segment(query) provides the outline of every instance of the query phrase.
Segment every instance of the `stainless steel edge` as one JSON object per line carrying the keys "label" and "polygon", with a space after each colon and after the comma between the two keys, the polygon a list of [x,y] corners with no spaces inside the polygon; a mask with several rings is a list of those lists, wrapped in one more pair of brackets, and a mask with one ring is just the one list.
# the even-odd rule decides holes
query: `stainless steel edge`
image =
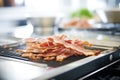
{"label": "stainless steel edge", "polygon": [[10,61],[14,61],[27,64],[36,66],[44,68],[47,68],[49,66],[47,64],[39,63],[32,62],[28,61],[20,60],[12,58],[0,56],[0,59],[9,60]]}
{"label": "stainless steel edge", "polygon": [[[106,55],[111,53],[109,52],[105,54],[104,53],[97,56],[92,56],[79,60],[66,65],[53,69],[49,71],[44,75],[42,75],[32,80],[46,80],[58,75],[59,75],[66,72],[78,67],[90,62],[91,61],[92,61],[98,58],[105,56]],[[78,64],[79,64],[79,65],[78,66]],[[51,73],[52,73],[52,74],[51,75]]]}

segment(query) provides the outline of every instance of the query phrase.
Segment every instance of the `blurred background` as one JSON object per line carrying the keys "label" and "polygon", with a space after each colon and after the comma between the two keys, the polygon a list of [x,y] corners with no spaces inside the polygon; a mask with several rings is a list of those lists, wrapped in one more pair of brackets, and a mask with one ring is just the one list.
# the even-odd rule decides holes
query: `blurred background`
{"label": "blurred background", "polygon": [[[88,38],[100,40],[112,40],[119,41],[120,31],[120,0],[73,0],[0,0],[0,37],[1,44],[5,43],[9,43],[8,42],[9,39],[12,43],[13,42],[17,40],[29,37],[35,37],[44,36],[63,34],[69,35],[72,37],[79,37],[84,39]],[[116,38],[111,38],[111,37],[115,37]]]}

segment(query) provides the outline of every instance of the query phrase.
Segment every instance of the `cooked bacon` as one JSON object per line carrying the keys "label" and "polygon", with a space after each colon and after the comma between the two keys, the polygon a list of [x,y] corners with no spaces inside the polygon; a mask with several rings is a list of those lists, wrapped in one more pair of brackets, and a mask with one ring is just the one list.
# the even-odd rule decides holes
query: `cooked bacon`
{"label": "cooked bacon", "polygon": [[[53,41],[60,44],[63,44],[66,48],[70,48],[75,50],[81,53],[82,53],[87,56],[92,55],[96,54],[94,52],[90,50],[86,50],[83,46],[76,45],[74,43],[70,43],[66,42],[65,41],[64,39],[58,36],[53,36],[51,37],[55,40]],[[84,43],[84,46],[89,46],[87,45],[89,44],[85,45]],[[80,43],[82,41],[77,41]],[[64,36],[64,38],[65,38],[65,37]]]}
{"label": "cooked bacon", "polygon": [[44,58],[42,59],[47,60],[51,60],[56,59],[56,61],[62,61],[67,58],[74,55],[78,55],[78,56],[82,55],[89,56],[97,55],[101,52],[97,50],[89,50],[85,48],[86,46],[89,47],[93,44],[88,43],[90,42],[80,40],[78,39],[67,39],[67,36],[63,35],[59,36],[54,36],[56,35],[52,36],[42,39],[41,37],[40,39],[28,38],[25,40],[26,44],[26,48],[23,50],[16,50],[19,52],[23,52],[22,57],[27,57],[31,59],[32,60],[36,60]]}
{"label": "cooked bacon", "polygon": [[51,60],[55,59],[55,57],[45,57],[44,60]]}
{"label": "cooked bacon", "polygon": [[60,61],[60,62],[69,57],[73,55],[72,54],[68,54],[65,53],[61,54],[56,57],[56,61]]}

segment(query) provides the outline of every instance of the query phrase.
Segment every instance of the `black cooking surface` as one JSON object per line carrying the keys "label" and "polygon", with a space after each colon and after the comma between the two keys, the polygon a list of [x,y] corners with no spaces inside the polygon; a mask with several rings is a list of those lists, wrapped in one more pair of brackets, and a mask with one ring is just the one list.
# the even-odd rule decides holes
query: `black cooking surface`
{"label": "black cooking surface", "polygon": [[[23,57],[21,57],[21,55],[22,53],[14,51],[18,49],[23,49],[24,48],[24,45],[18,45],[18,46],[14,46],[14,47],[5,47],[5,46],[0,46],[0,56],[4,56],[4,57],[10,57],[10,58],[20,59],[20,60],[31,61],[28,58],[23,58]],[[44,61],[44,60],[33,61],[33,62],[37,62],[37,63],[44,63],[44,64],[47,64],[49,67],[59,67],[59,66],[62,66],[75,61],[80,60],[80,59],[86,58],[86,56],[72,56],[72,57],[70,57],[61,62],[57,62],[58,61],[52,60],[52,61]],[[31,62],[32,62],[32,61]]]}

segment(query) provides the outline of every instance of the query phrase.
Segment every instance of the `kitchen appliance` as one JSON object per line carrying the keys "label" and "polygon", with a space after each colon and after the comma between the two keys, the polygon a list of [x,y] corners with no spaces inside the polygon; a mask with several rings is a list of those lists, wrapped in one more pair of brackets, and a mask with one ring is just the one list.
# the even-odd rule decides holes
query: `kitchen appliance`
{"label": "kitchen appliance", "polygon": [[120,80],[120,61],[118,61],[118,62],[110,66],[109,67],[102,70],[91,76],[84,79],[85,80]]}
{"label": "kitchen appliance", "polygon": [[[50,61],[45,61],[41,60],[37,61],[31,61],[27,58],[22,58],[20,55],[22,54],[14,51],[17,49],[21,49],[25,47],[25,45],[23,44],[16,43],[16,45],[14,44],[15,45],[10,44],[8,45],[0,46],[0,59],[14,60],[15,61],[21,62],[27,64],[34,65],[38,66],[47,70],[46,72],[35,78],[32,80],[42,80],[46,79],[53,80],[61,80],[59,79],[67,80],[84,79],[88,77],[89,76],[85,76],[87,75],[91,76],[90,75],[95,73],[95,71],[104,69],[106,66],[111,65],[114,63],[118,62],[120,57],[120,49],[119,45],[112,47],[113,46],[104,46],[104,48],[96,47],[91,48],[94,49],[98,49],[102,50],[101,54],[97,56],[73,56],[67,59],[62,62]],[[119,44],[119,42],[117,43]],[[106,47],[108,48],[105,48]]]}
{"label": "kitchen appliance", "polygon": [[96,11],[98,15],[102,21],[102,22],[107,23],[120,23],[120,14],[119,16],[120,12],[120,9],[118,8],[111,8],[107,9],[103,9],[99,10]]}
{"label": "kitchen appliance", "polygon": [[28,19],[29,23],[30,21],[34,28],[34,33],[41,36],[49,35],[53,34],[54,22],[55,24],[56,17],[52,16],[43,17],[45,16],[38,17],[34,17],[30,16],[32,17],[28,17],[27,21]]}
{"label": "kitchen appliance", "polygon": [[[120,8],[109,8],[105,9],[100,9],[96,11],[96,12],[100,18],[102,23],[101,22],[103,29],[107,29],[113,33],[111,34],[115,34],[116,32],[120,32],[120,14],[119,16],[120,12]],[[104,26],[104,24],[105,24],[105,25]]]}

